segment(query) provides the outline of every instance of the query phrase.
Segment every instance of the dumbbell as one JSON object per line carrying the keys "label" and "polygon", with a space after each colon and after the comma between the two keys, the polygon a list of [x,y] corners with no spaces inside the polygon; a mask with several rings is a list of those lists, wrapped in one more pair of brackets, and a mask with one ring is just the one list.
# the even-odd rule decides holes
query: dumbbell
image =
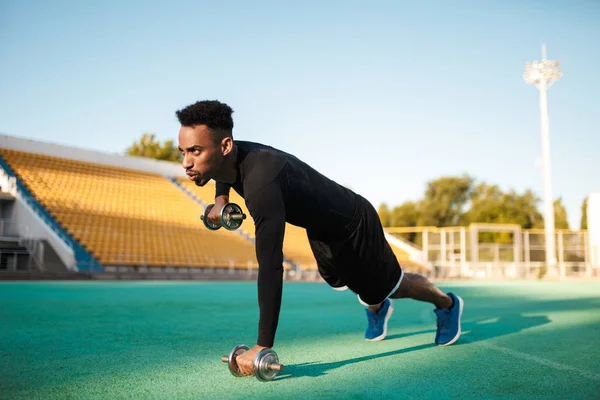
{"label": "dumbbell", "polygon": [[208,217],[209,214],[214,206],[214,203],[207,206],[201,218],[206,228],[210,230],[217,230],[221,228],[221,226],[228,230],[233,230],[237,229],[241,226],[244,219],[246,219],[246,214],[244,214],[240,206],[234,203],[226,203],[220,211],[220,225],[212,222]]}
{"label": "dumbbell", "polygon": [[[269,348],[265,348],[258,353],[254,360],[254,374],[257,379],[264,382],[273,380],[276,377],[277,373],[284,370],[284,365],[280,364],[277,353],[273,350]],[[228,363],[229,369],[232,374],[237,377],[243,376],[238,367],[236,360],[237,356],[238,356],[249,350],[248,346],[242,344],[233,348],[229,356],[222,356],[221,359],[223,362]]]}

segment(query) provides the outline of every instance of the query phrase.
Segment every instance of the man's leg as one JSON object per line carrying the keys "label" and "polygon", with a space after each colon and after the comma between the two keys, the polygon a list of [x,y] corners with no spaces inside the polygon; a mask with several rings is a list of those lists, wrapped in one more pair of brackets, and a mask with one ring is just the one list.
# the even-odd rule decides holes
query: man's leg
{"label": "man's leg", "polygon": [[398,288],[390,297],[395,299],[408,298],[433,304],[436,308],[434,311],[437,317],[437,331],[434,344],[442,346],[447,346],[457,341],[461,333],[461,320],[463,308],[463,300],[458,296],[452,293],[444,293],[426,278],[420,275],[412,273],[404,273],[404,276]]}
{"label": "man's leg", "polygon": [[453,304],[453,297],[443,292],[435,286],[425,277],[417,274],[405,272],[399,287],[390,297],[396,299],[407,298],[430,303],[436,306],[437,309],[450,309]]}
{"label": "man's leg", "polygon": [[320,275],[327,284],[336,291],[343,291],[349,288],[346,285],[338,275],[338,272],[335,267],[335,260],[333,252],[335,251],[331,245],[312,238],[308,234],[308,240],[314,257],[317,263],[317,268]]}
{"label": "man's leg", "polygon": [[[436,345],[448,345],[454,343],[460,335],[460,322],[463,306],[462,299],[451,293],[446,294],[437,288],[426,278],[417,274],[405,273],[402,269],[386,237],[377,212],[371,203],[363,199],[360,203],[360,220],[356,225],[350,240],[351,246],[355,251],[353,264],[358,274],[358,278],[354,279],[360,303],[366,307],[368,325],[365,336],[366,340],[381,340],[385,338],[387,331],[387,322],[393,310],[392,298],[409,298],[434,304],[436,308],[434,311],[438,319],[438,327],[435,341]],[[378,305],[381,299],[386,299]]]}

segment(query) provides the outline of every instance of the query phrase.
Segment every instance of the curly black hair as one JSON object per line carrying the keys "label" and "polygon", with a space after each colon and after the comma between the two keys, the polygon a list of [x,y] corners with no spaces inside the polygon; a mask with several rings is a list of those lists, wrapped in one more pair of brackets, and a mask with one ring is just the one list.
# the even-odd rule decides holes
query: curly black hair
{"label": "curly black hair", "polygon": [[234,124],[232,117],[233,111],[231,107],[224,103],[214,100],[199,101],[175,112],[179,121],[182,126],[191,127],[198,125],[206,125],[210,130],[216,134],[214,139],[218,140],[227,135],[232,136],[232,132]]}

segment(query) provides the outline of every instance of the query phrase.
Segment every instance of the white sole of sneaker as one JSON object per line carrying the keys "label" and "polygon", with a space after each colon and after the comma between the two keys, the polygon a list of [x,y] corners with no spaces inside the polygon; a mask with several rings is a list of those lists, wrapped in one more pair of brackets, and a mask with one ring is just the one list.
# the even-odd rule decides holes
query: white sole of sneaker
{"label": "white sole of sneaker", "polygon": [[456,342],[460,336],[461,334],[461,321],[463,310],[464,303],[461,297],[460,296],[456,296],[459,302],[460,307],[459,310],[459,314],[458,323],[459,325],[457,333],[453,339],[448,342],[444,344],[440,344],[437,346],[448,346]]}
{"label": "white sole of sneaker", "polygon": [[390,306],[388,312],[384,321],[384,329],[382,335],[379,336],[372,339],[366,339],[364,340],[372,342],[376,341],[380,341],[384,339],[386,337],[387,333],[387,328],[388,322],[392,314],[394,309],[393,304],[393,302],[390,298]]}
{"label": "white sole of sneaker", "polygon": [[340,287],[331,287],[333,290],[338,291],[344,291],[348,289],[348,287],[347,286],[344,286]]}

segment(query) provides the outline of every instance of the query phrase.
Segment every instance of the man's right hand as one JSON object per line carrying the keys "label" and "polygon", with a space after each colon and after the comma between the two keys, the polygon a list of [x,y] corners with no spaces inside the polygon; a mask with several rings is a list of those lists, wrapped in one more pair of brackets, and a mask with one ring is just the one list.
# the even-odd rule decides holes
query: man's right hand
{"label": "man's right hand", "polygon": [[225,205],[229,202],[229,196],[223,195],[215,198],[215,202],[213,207],[209,213],[208,215],[208,219],[212,222],[218,225],[221,225],[220,216],[221,211]]}

